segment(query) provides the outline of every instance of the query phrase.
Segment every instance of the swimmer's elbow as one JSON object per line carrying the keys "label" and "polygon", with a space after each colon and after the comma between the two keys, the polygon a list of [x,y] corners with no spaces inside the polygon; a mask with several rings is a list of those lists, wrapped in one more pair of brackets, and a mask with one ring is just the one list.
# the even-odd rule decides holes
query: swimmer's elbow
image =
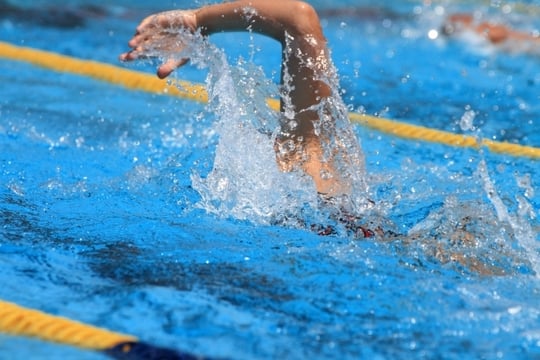
{"label": "swimmer's elbow", "polygon": [[296,32],[300,35],[310,34],[314,35],[318,34],[322,34],[319,17],[315,9],[309,4],[305,2],[301,1],[295,1],[290,3],[288,11],[291,17],[290,19],[290,23],[294,28]]}

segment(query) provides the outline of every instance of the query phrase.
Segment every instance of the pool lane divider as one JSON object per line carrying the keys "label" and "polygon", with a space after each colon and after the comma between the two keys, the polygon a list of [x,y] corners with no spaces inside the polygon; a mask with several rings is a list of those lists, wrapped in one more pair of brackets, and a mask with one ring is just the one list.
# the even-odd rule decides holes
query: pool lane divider
{"label": "pool lane divider", "polygon": [[[156,76],[96,61],[80,59],[42,50],[27,47],[23,47],[0,41],[0,58],[25,62],[59,72],[68,73],[88,77],[124,87],[128,89],[173,96],[188,100],[204,103],[208,101],[208,96],[204,85],[181,80],[170,81],[160,80]],[[512,156],[540,159],[540,148],[505,142],[482,139],[472,136],[452,133],[374,116],[351,112],[348,117],[353,122],[374,130],[387,134],[411,140],[431,142],[457,147],[481,149],[485,148],[492,152]],[[268,105],[275,110],[279,110],[279,99],[267,99]]]}
{"label": "pool lane divider", "polygon": [[175,350],[153,346],[143,342],[132,336],[114,332],[72,320],[31,309],[25,308],[19,305],[0,300],[0,332],[15,336],[20,336],[36,338],[45,341],[76,347],[87,350],[99,351],[114,359],[131,360],[155,360],[159,359],[166,360],[176,360],[209,359]]}

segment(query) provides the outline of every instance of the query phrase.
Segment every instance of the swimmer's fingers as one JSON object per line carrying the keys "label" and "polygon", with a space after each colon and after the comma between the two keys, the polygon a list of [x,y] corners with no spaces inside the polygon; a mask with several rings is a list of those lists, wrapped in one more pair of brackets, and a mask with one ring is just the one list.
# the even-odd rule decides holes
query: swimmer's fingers
{"label": "swimmer's fingers", "polygon": [[[164,63],[158,67],[157,76],[161,79],[165,78],[171,74],[174,70],[186,64],[189,60],[188,58],[176,59],[173,58],[168,60]],[[141,54],[134,50],[120,55],[120,60],[125,62],[132,61],[137,59],[150,58],[155,58],[158,56],[149,56]]]}
{"label": "swimmer's fingers", "polygon": [[183,37],[182,32],[187,33],[194,33],[197,28],[196,17],[193,11],[174,10],[164,12],[149,16],[142,21],[137,28],[133,38],[129,41],[128,46],[133,49],[144,48],[155,48],[168,49],[176,47],[183,42],[177,40]]}
{"label": "swimmer's fingers", "polygon": [[163,58],[168,59],[165,63],[160,66],[158,70],[158,76],[162,78],[166,77],[177,68],[185,64],[188,60],[183,58],[179,60],[180,54],[191,40],[190,34],[193,34],[197,28],[196,16],[193,11],[174,10],[150,16],[143,20],[138,27],[135,34],[128,44],[131,50],[124,53],[119,56],[120,61],[131,61],[141,59],[146,59]]}
{"label": "swimmer's fingers", "polygon": [[131,50],[120,55],[119,58],[122,61],[131,61],[141,59],[148,59],[177,57],[177,55],[183,51],[186,45],[186,40],[181,38],[176,34],[171,35],[170,33],[161,33],[141,38],[136,36],[128,44],[131,48]]}
{"label": "swimmer's fingers", "polygon": [[168,60],[158,68],[157,75],[160,79],[162,79],[168,76],[177,68],[182,66],[187,63],[190,59],[184,58],[179,60],[177,59],[170,59]]}
{"label": "swimmer's fingers", "polygon": [[140,58],[135,50],[124,53],[123,53],[119,56],[119,60],[125,62],[132,61]]}
{"label": "swimmer's fingers", "polygon": [[118,58],[122,61],[131,61],[139,59],[146,59],[151,58],[157,56],[151,56],[151,49],[156,48],[151,44],[153,44],[151,36],[147,36],[143,37],[139,34],[137,34],[129,41],[128,45],[131,49],[131,50],[121,54]]}
{"label": "swimmer's fingers", "polygon": [[146,51],[139,49],[135,49],[128,52],[124,53],[119,56],[119,60],[125,62],[127,62],[142,59],[153,59],[161,57],[157,53],[153,52]]}

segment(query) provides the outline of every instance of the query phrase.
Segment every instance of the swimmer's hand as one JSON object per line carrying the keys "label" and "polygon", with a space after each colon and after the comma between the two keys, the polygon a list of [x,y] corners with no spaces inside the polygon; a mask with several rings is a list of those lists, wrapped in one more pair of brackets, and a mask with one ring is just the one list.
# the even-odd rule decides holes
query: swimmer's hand
{"label": "swimmer's hand", "polygon": [[152,15],[144,19],[137,28],[134,37],[129,41],[128,45],[132,50],[122,54],[119,57],[121,61],[131,61],[139,59],[165,57],[165,62],[158,67],[157,76],[162,79],[168,76],[177,68],[187,63],[189,59],[183,58],[179,59],[174,56],[180,52],[184,47],[184,43],[181,38],[183,29],[194,33],[197,28],[197,19],[194,11],[172,10]]}

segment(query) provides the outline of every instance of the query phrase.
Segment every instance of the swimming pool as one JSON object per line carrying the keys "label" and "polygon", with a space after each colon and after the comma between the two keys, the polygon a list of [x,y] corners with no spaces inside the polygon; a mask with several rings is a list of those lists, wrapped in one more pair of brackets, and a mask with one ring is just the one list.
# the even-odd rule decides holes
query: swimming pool
{"label": "swimming pool", "polygon": [[[356,124],[354,128],[364,151],[370,195],[376,204],[366,217],[398,235],[372,241],[339,236],[322,237],[304,227],[272,223],[268,211],[278,213],[280,201],[268,201],[291,180],[268,184],[263,157],[271,155],[248,128],[219,128],[220,114],[200,103],[128,89],[69,73],[53,71],[2,58],[0,112],[0,267],[0,299],[136,336],[149,343],[199,355],[232,359],[302,358],[532,358],[540,356],[538,253],[539,228],[538,159],[394,137]],[[449,12],[477,10],[495,17],[505,15],[514,25],[531,29],[540,26],[532,11],[540,4],[455,4],[408,2],[371,6],[357,2],[353,16],[338,11],[353,2],[312,2],[320,12],[343,89],[342,96],[350,110],[487,139],[540,147],[539,118],[540,58],[524,55],[509,55],[456,40],[430,39],[427,35]],[[43,16],[22,17],[16,10],[1,19],[1,41],[119,65],[117,60],[138,21],[148,13],[173,7],[165,2],[158,7],[141,2],[119,2],[99,9],[82,6],[83,1],[73,1],[68,9],[72,21],[63,27],[56,27],[57,9],[29,7]],[[211,41],[226,50],[231,69],[222,69],[218,74],[233,72],[242,79],[243,70],[261,65],[268,79],[279,78],[278,44],[257,36],[215,36]],[[204,178],[212,171],[219,151],[233,159],[253,154],[260,157],[238,172],[225,173],[239,188],[249,177],[256,185],[241,198],[230,196],[214,202],[212,190],[196,186],[199,177]],[[19,358],[105,358],[100,354],[25,338],[0,335],[0,354]],[[176,76],[195,82],[204,82],[209,69],[183,68]],[[320,219],[321,214],[300,208],[299,217]],[[130,65],[133,69],[153,73],[153,64]],[[274,91],[267,81],[262,91]],[[236,142],[242,130],[246,141]]]}

